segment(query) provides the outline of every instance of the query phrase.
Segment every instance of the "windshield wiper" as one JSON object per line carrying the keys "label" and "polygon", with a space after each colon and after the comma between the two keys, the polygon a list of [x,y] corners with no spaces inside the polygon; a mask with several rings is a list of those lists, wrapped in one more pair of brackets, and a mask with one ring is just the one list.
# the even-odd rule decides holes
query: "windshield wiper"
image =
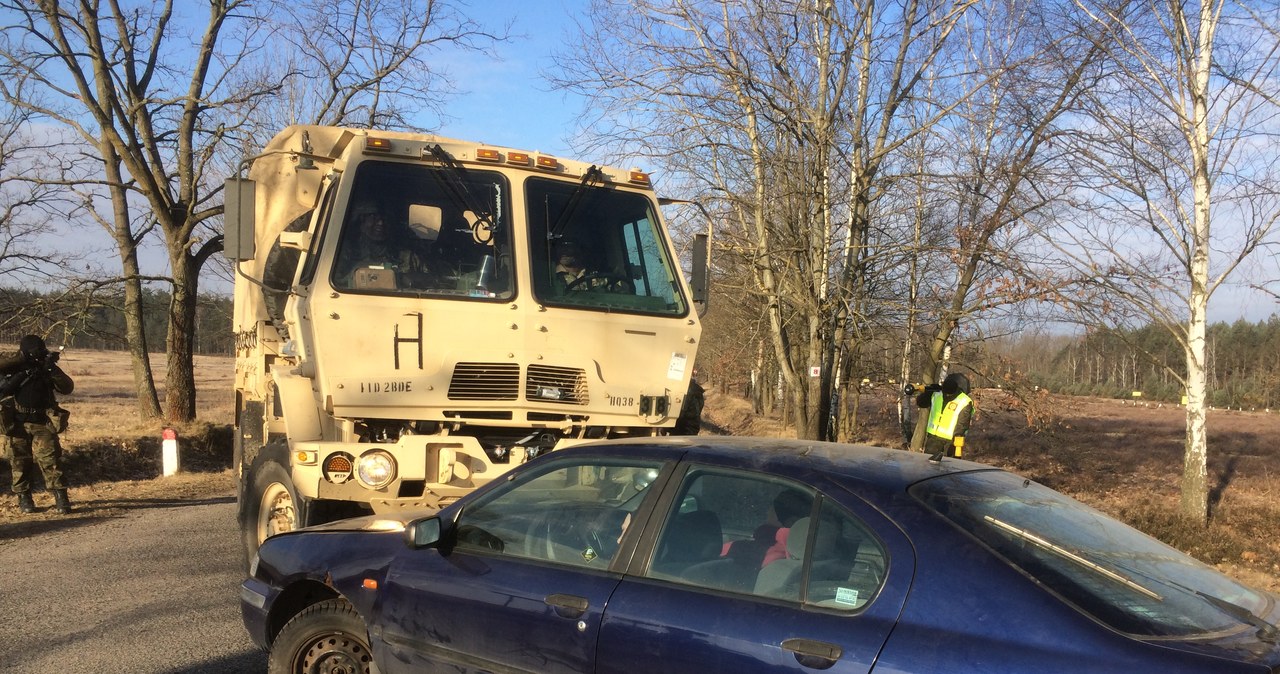
{"label": "windshield wiper", "polygon": [[464,179],[467,175],[467,169],[437,143],[424,151],[446,168],[443,176],[435,174],[457,206],[474,214],[476,218],[475,222],[468,222],[474,239],[481,244],[488,243],[497,229],[497,225],[492,214],[479,203],[471,192]]}
{"label": "windshield wiper", "polygon": [[564,207],[557,218],[555,223],[548,231],[548,239],[554,241],[563,236],[563,231],[568,224],[571,216],[588,189],[603,184],[605,180],[603,171],[593,164],[584,174],[582,180],[570,195]]}
{"label": "windshield wiper", "polygon": [[1257,638],[1262,641],[1273,644],[1280,643],[1280,629],[1275,625],[1256,615],[1244,607],[1198,590],[1194,593],[1199,596],[1219,610],[1245,623],[1258,627]]}
{"label": "windshield wiper", "polygon": [[1164,601],[1162,596],[1119,573],[1106,568],[1081,556],[1028,531],[986,515],[984,520],[1004,530],[1103,576],[1157,601]]}

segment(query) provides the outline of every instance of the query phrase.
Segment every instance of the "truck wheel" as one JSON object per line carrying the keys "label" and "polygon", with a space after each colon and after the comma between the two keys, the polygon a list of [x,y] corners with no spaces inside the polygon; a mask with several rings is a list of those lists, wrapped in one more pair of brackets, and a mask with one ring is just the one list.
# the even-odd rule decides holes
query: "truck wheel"
{"label": "truck wheel", "polygon": [[286,468],[276,461],[264,458],[256,462],[250,470],[248,487],[243,495],[241,513],[241,530],[244,546],[246,567],[262,542],[271,536],[300,528],[307,524],[307,501],[299,497]]}
{"label": "truck wheel", "polygon": [[682,406],[675,424],[671,431],[671,435],[698,435],[701,428],[702,413],[705,402],[705,391],[696,381],[691,379],[687,393],[683,400]]}
{"label": "truck wheel", "polygon": [[291,619],[281,631],[270,648],[268,666],[268,674],[309,674],[315,672],[341,672],[353,674],[377,674],[370,649],[366,626],[356,611],[344,599],[329,599],[310,606]]}

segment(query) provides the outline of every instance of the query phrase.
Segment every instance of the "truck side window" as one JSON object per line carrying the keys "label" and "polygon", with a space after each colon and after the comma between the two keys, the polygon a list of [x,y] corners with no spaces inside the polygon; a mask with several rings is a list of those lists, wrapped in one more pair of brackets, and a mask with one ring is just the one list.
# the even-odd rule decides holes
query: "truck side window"
{"label": "truck side window", "polygon": [[[295,275],[301,251],[295,249],[282,247],[277,239],[266,259],[263,271],[264,301],[267,313],[279,330],[284,326],[284,303]],[[285,232],[297,232],[306,230],[313,212],[310,209],[296,218],[285,227]]]}
{"label": "truck side window", "polygon": [[317,222],[316,230],[311,247],[304,261],[299,281],[300,285],[310,285],[313,280],[318,261],[320,257],[317,252],[322,244],[328,221],[332,212],[337,190],[330,186],[325,193]]}

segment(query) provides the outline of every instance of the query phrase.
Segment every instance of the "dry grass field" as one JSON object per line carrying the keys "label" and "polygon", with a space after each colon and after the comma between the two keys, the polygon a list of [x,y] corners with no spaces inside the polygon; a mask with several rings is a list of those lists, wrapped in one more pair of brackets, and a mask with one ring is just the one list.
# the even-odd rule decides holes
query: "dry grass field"
{"label": "dry grass field", "polygon": [[[998,391],[975,392],[979,412],[966,447],[966,458],[1010,469],[1087,502],[1254,585],[1280,593],[1280,413],[1213,411],[1209,418],[1213,518],[1208,530],[1188,523],[1177,516],[1179,478],[1182,465],[1183,411],[1175,406],[1140,406],[1102,399],[1045,397],[1036,407],[1049,417],[1035,427],[1028,426],[1026,410]],[[175,477],[161,478],[161,425],[139,422],[130,363],[125,353],[68,351],[61,362],[76,382],[76,391],[62,402],[72,413],[70,429],[62,438],[75,518],[109,517],[129,508],[160,507],[176,501],[233,497],[235,487],[231,473],[232,359],[222,357],[197,358],[198,421],[177,427],[184,471]],[[754,415],[745,400],[709,389],[703,432],[771,436],[787,434],[776,419]],[[895,422],[895,400],[890,393],[862,395],[859,410],[864,442],[892,447],[902,444]],[[7,536],[29,535],[54,525],[61,518],[42,510],[51,500],[47,494],[36,494],[42,512],[23,517],[7,487],[9,475],[7,457],[0,467],[0,530]],[[157,379],[163,381],[164,358],[153,357]]]}
{"label": "dry grass field", "polygon": [[[162,479],[161,446],[163,426],[157,422],[140,422],[131,366],[127,354],[116,352],[67,350],[59,364],[77,383],[73,394],[61,397],[60,404],[72,412],[68,429],[62,436],[65,472],[76,519],[108,517],[130,508],[157,507],[176,501],[234,497],[234,485],[231,471],[231,425],[234,395],[231,386],[234,361],[225,357],[197,357],[196,371],[198,418],[194,423],[175,426],[181,450],[182,473]],[[52,500],[48,493],[35,492],[39,513],[21,516],[9,488],[8,448],[0,442],[0,521],[0,537],[25,535],[50,528],[59,517],[45,510]],[[165,366],[163,355],[151,357],[157,380],[162,382]],[[12,346],[0,345],[0,351],[13,350]]]}

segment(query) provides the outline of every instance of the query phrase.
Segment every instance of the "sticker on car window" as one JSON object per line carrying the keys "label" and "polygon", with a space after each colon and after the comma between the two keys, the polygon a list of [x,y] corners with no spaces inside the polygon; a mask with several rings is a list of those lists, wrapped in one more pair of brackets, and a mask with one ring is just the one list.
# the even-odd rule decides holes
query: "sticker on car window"
{"label": "sticker on car window", "polygon": [[836,595],[835,599],[836,603],[845,605],[856,606],[858,602],[859,594],[858,589],[841,587],[837,589]]}

